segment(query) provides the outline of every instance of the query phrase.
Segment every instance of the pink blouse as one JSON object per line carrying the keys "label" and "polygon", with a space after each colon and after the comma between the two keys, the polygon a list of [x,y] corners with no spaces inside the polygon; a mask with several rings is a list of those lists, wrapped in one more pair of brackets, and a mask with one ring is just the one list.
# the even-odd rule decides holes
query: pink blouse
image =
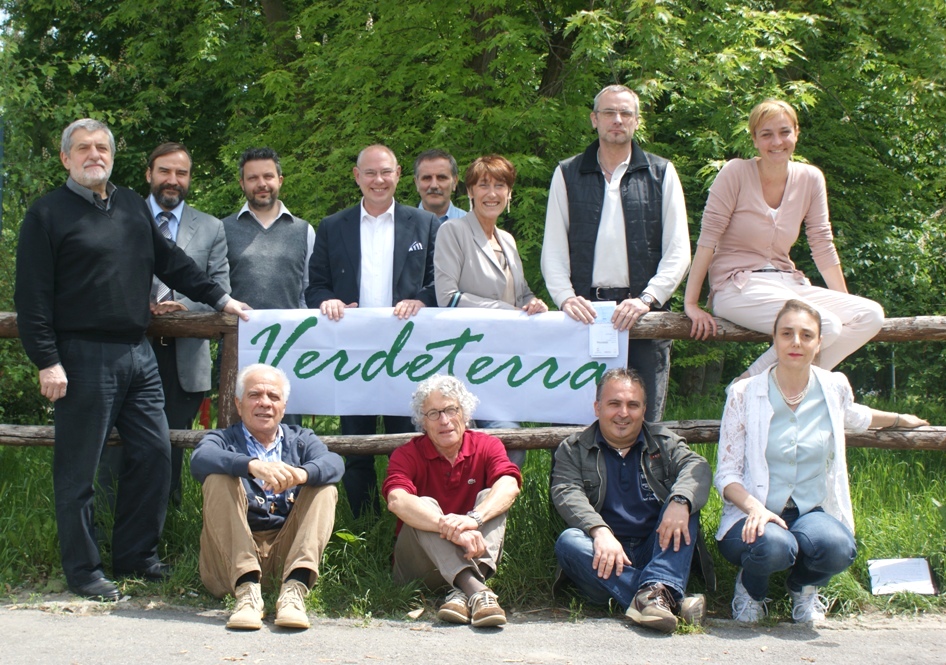
{"label": "pink blouse", "polygon": [[720,290],[730,278],[740,288],[748,278],[748,272],[770,265],[780,270],[794,271],[800,280],[804,277],[796,268],[789,255],[792,246],[798,237],[803,219],[813,259],[820,271],[840,263],[834,243],[829,218],[824,176],[820,170],[812,166],[796,162],[789,162],[788,177],[781,205],[774,212],[765,201],[756,159],[735,159],[726,163],[712,184],[703,215],[698,246],[712,247],[715,251],[709,270],[711,293]]}

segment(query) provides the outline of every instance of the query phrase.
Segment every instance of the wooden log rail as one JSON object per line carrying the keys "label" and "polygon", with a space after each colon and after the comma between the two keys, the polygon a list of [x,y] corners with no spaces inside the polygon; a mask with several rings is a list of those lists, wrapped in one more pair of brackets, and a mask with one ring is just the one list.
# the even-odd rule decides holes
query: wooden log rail
{"label": "wooden log rail", "polygon": [[[864,447],[885,449],[946,451],[946,427],[931,426],[914,429],[879,429],[860,433],[846,432],[847,447]],[[328,435],[320,437],[332,451],[343,455],[356,454],[388,454],[411,438],[414,434],[392,434],[364,436]],[[549,427],[499,430],[489,430],[501,438],[509,449],[552,449],[572,433],[580,432],[583,427]],[[0,424],[0,445],[15,446],[53,446],[53,426],[24,426]],[[718,441],[720,422],[715,420],[687,420],[683,421],[664,421],[665,425],[691,443],[714,443]],[[204,430],[171,430],[172,446],[183,448],[194,448],[204,434]],[[113,431],[108,445],[121,445],[117,433]]]}
{"label": "wooden log rail", "polygon": [[[231,314],[183,312],[154,318],[147,333],[153,336],[205,338],[223,340],[218,403],[218,421],[223,427],[235,420],[233,393],[237,371],[237,318]],[[889,429],[847,434],[847,446],[890,449],[946,451],[946,427],[924,427],[915,430]],[[946,316],[920,316],[888,319],[872,342],[946,341]],[[657,312],[643,316],[629,333],[632,339],[689,339],[690,321],[683,313]],[[322,436],[330,449],[341,454],[387,454],[408,440],[411,434],[363,436]],[[550,427],[497,431],[511,449],[553,448],[568,435],[581,429],[577,427]],[[0,445],[21,446],[52,446],[53,428],[48,426],[20,426],[0,424]],[[714,443],[718,441],[719,421],[701,420],[697,421],[672,421],[664,423],[692,443]],[[769,335],[748,330],[717,317],[719,332],[712,340],[731,342],[764,342],[770,339]],[[193,448],[203,435],[201,431],[172,430],[172,446]],[[18,338],[15,313],[0,313],[0,338]],[[118,436],[113,433],[110,445],[119,444]]]}

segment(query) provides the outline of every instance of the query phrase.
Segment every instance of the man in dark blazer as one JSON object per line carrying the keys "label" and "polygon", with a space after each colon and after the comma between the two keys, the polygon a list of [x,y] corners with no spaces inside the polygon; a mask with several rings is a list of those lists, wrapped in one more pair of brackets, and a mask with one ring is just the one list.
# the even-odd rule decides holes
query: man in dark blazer
{"label": "man in dark blazer", "polygon": [[[167,234],[207,275],[229,294],[230,288],[226,238],[222,222],[217,218],[194,209],[185,202],[190,187],[192,159],[188,149],[181,143],[162,143],[150,154],[145,175],[151,192],[146,202],[158,227],[168,215]],[[210,341],[197,338],[156,337],[151,340],[165,394],[165,411],[170,429],[190,429],[206,392],[211,388]],[[182,294],[166,290],[156,278],[152,294],[153,312],[186,311],[214,312],[212,307],[191,300]],[[108,447],[103,455],[103,466],[100,470],[100,482],[109,487],[111,478],[117,478],[120,471],[121,448]],[[181,501],[181,473],[184,449],[173,447],[172,456],[170,501],[179,506]]]}
{"label": "man in dark blazer", "polygon": [[[412,317],[424,306],[436,306],[433,259],[436,235],[440,222],[432,213],[394,202],[394,197],[401,170],[393,151],[382,145],[372,145],[361,151],[352,173],[363,194],[361,203],[323,219],[318,227],[309,272],[309,285],[306,291],[306,303],[311,308],[317,308],[331,321],[341,320],[347,307],[394,307],[394,315],[402,319]],[[378,514],[377,483],[373,455],[351,455],[346,458],[346,470],[343,481],[353,512],[357,517],[370,510]],[[348,435],[377,434],[377,415],[366,415],[341,417],[342,433]],[[384,415],[383,420],[385,433],[413,432],[414,428],[409,417]]]}

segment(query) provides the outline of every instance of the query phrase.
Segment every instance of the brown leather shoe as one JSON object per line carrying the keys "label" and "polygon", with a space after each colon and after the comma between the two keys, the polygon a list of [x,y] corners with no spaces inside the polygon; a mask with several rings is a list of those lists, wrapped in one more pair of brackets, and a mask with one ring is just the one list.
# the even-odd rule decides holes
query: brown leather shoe
{"label": "brown leather shoe", "polygon": [[639,590],[630,606],[626,611],[626,615],[634,624],[667,633],[675,632],[677,625],[677,618],[675,614],[677,603],[671,591],[661,583],[655,583]]}

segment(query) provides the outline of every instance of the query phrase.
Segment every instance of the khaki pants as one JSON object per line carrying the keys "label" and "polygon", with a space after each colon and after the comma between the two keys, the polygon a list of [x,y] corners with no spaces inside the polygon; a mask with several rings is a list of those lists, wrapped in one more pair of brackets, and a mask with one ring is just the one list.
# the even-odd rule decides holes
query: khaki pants
{"label": "khaki pants", "polygon": [[282,528],[252,533],[247,522],[247,495],[240,479],[220,474],[207,476],[203,486],[203,525],[200,542],[199,571],[203,583],[210,593],[218,598],[235,592],[235,581],[247,573],[258,572],[263,583],[279,578],[283,582],[289,573],[300,567],[313,571],[308,587],[314,586],[323,552],[333,530],[337,490],[334,485],[301,487],[295,503]]}
{"label": "khaki pants", "polygon": [[[402,584],[419,579],[432,591],[448,586],[454,586],[454,580],[461,571],[468,569],[482,582],[494,575],[501,557],[506,523],[506,513],[485,522],[481,530],[488,551],[481,557],[471,560],[464,559],[464,550],[448,540],[441,538],[439,532],[430,532],[419,530],[404,524],[397,538],[394,553],[393,577],[397,583]],[[420,497],[432,504],[440,511],[439,503],[431,497]],[[477,505],[485,497],[489,490],[482,490],[477,497]]]}

